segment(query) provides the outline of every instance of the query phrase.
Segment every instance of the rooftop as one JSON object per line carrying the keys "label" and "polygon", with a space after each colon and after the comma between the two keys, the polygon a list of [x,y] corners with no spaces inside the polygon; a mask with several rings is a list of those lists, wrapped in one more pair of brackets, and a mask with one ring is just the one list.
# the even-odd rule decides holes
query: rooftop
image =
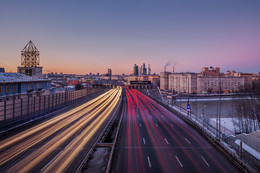
{"label": "rooftop", "polygon": [[17,82],[26,82],[41,81],[48,81],[47,79],[43,79],[35,78],[19,73],[6,73],[0,72],[0,83],[4,83]]}

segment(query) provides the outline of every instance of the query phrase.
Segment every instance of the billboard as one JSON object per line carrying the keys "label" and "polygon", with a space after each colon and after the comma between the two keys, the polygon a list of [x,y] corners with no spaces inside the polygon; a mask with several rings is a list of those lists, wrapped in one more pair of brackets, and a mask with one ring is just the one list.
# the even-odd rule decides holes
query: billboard
{"label": "billboard", "polygon": [[151,85],[151,81],[130,81],[130,84],[133,85]]}

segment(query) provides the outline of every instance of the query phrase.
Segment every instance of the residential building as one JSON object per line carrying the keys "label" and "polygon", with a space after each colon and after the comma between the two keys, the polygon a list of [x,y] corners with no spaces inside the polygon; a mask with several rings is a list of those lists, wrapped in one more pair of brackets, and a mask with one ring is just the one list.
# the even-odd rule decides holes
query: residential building
{"label": "residential building", "polygon": [[237,73],[233,70],[232,72],[228,71],[224,74],[220,73],[220,68],[216,67],[217,68],[209,67],[203,67],[200,74],[193,73],[187,72],[189,73],[171,73],[165,71],[160,73],[160,89],[169,90],[186,93],[215,93],[224,92],[226,93],[242,91],[252,89],[252,73]]}
{"label": "residential building", "polygon": [[172,73],[168,72],[164,71],[165,72],[161,72],[160,75],[160,89],[167,90],[165,89],[169,89],[169,83],[168,85],[169,81],[169,75]]}
{"label": "residential building", "polygon": [[169,77],[169,83],[168,85],[170,90],[178,92],[191,93],[196,93],[197,91],[197,74],[195,73],[170,73],[168,79]]}
{"label": "residential building", "polygon": [[203,67],[201,73],[202,76],[219,76],[220,74],[220,68],[218,67],[212,68],[214,67],[207,68],[209,67]]}
{"label": "residential building", "polygon": [[[197,79],[197,93],[219,93],[221,90],[221,93],[227,93],[240,91],[244,89],[244,78],[238,77],[229,77],[221,76],[223,77],[211,76],[198,76]],[[221,82],[221,86],[220,84]]]}
{"label": "residential building", "polygon": [[79,79],[77,78],[69,78],[67,79],[67,83],[68,87],[70,85],[75,85],[79,83]]}

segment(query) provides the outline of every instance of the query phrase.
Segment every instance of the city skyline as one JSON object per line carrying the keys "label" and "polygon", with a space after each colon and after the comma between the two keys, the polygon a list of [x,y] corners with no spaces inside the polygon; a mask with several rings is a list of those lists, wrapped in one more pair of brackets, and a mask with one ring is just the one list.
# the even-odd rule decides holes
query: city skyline
{"label": "city skyline", "polygon": [[[189,71],[200,72],[201,68],[211,66],[220,67],[221,71],[232,70],[259,73],[260,61],[260,36],[259,32],[260,28],[259,18],[260,14],[260,1],[237,1],[214,1],[210,2],[200,1],[193,2],[171,1],[133,1],[129,2],[109,1],[80,1],[76,3],[64,1],[61,3],[49,1],[39,2],[23,1],[1,2],[0,11],[1,32],[0,53],[1,66],[7,71],[15,72],[20,64],[21,50],[31,39],[40,52],[40,66],[43,66],[43,72],[71,73],[80,74],[95,73],[105,74],[108,68],[112,69],[114,74],[131,74],[133,64],[141,64],[145,62],[151,65],[153,73],[160,73],[166,64],[175,65],[175,72]],[[173,69],[168,67],[168,72]]]}

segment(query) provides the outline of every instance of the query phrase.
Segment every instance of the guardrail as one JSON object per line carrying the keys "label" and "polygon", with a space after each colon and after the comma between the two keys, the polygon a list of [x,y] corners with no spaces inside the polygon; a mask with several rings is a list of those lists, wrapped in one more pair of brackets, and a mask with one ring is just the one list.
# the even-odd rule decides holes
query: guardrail
{"label": "guardrail", "polygon": [[166,108],[173,113],[179,116],[180,117],[189,124],[196,128],[200,133],[204,136],[218,149],[231,161],[243,172],[250,173],[256,173],[256,171],[247,165],[240,157],[229,150],[227,146],[226,146],[213,135],[212,136],[212,132],[210,132],[202,126],[199,123],[192,120],[186,112],[186,115],[183,111],[176,109],[174,109],[171,107],[166,103],[158,100],[148,95],[148,97],[149,97],[158,103]]}
{"label": "guardrail", "polygon": [[[109,173],[111,168],[112,158],[114,153],[114,149],[118,138],[119,130],[120,132],[121,123],[123,116],[123,114],[122,114],[119,121],[118,126],[114,140],[112,147],[111,153],[109,159],[106,171],[106,173]],[[123,111],[121,112],[124,112],[125,107],[123,107]],[[122,94],[123,96],[123,93]]]}
{"label": "guardrail", "polygon": [[[92,146],[80,164],[78,168],[75,172],[78,173],[82,172],[82,170],[87,163],[87,162],[89,159],[89,158],[93,153],[95,148],[99,145],[101,146],[100,144],[105,138],[112,126],[117,114],[118,114],[119,110],[119,109],[122,105],[122,94],[121,94],[118,105],[117,106],[114,110],[111,117],[110,118],[108,122],[100,134],[94,140],[92,144]],[[114,147],[114,143],[110,143],[108,144],[104,144],[104,146],[106,145],[106,147],[110,147],[112,148],[111,153]],[[111,164],[111,161],[108,163]],[[106,166],[109,167],[110,170],[110,166]],[[113,154],[112,152],[110,155]]]}

